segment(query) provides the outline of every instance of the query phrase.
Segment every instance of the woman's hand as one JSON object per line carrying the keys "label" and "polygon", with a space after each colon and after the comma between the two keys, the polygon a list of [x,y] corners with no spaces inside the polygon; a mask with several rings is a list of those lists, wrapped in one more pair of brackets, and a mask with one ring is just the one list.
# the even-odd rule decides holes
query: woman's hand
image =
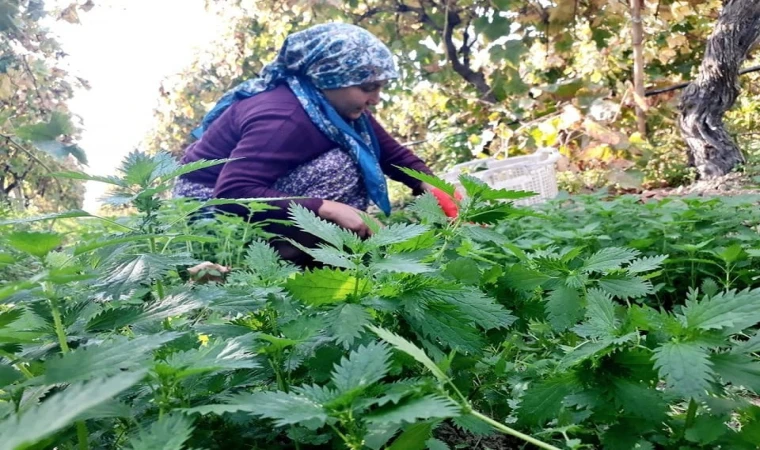
{"label": "woman's hand", "polygon": [[206,261],[187,269],[187,271],[191,278],[191,282],[201,284],[209,282],[215,282],[220,283],[224,281],[224,278],[231,268]]}
{"label": "woman's hand", "polygon": [[322,205],[317,212],[321,218],[327,220],[355,233],[362,238],[367,238],[373,234],[371,229],[363,220],[361,211],[345,204],[339,202],[324,200]]}

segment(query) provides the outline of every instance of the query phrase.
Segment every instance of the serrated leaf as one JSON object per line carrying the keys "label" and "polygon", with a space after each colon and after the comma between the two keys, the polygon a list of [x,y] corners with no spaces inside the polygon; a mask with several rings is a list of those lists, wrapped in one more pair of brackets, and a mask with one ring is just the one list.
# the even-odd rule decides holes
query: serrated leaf
{"label": "serrated leaf", "polygon": [[350,270],[354,270],[357,268],[357,264],[342,250],[319,243],[317,248],[312,248],[306,247],[293,240],[289,240],[290,243],[312,257],[315,261],[332,267]]}
{"label": "serrated leaf", "polygon": [[172,354],[167,358],[165,363],[159,363],[155,369],[165,372],[167,368],[178,378],[209,372],[242,369],[254,369],[260,366],[249,351],[250,346],[247,337],[243,336],[225,341],[216,340],[198,348]]}
{"label": "serrated leaf", "polygon": [[359,390],[363,390],[382,379],[386,375],[389,368],[390,350],[384,343],[371,343],[366,346],[361,346],[349,354],[348,358],[344,357],[341,359],[340,363],[335,366],[332,375],[332,381],[335,386],[341,393],[352,392]]}
{"label": "serrated leaf", "polygon": [[258,276],[261,281],[268,282],[274,282],[288,278],[291,274],[295,273],[299,270],[295,266],[288,264],[281,260],[277,252],[268,244],[262,240],[255,240],[248,245],[245,259],[246,267]]}
{"label": "serrated leaf", "polygon": [[434,187],[439,189],[444,192],[453,197],[455,194],[455,187],[451,184],[444,181],[434,176],[428,174],[404,167],[396,167],[400,170],[407,175],[418,180],[426,183]]}
{"label": "serrated leaf", "polygon": [[425,442],[425,447],[426,445],[427,450],[450,450],[449,446],[444,442],[440,440],[433,438],[431,438]]}
{"label": "serrated leaf", "polygon": [[418,307],[406,301],[404,317],[417,334],[449,349],[464,352],[479,353],[485,344],[482,333],[477,329],[472,321],[450,305],[439,303],[427,305],[423,312]]}
{"label": "serrated leaf", "polygon": [[194,292],[183,292],[183,293],[168,296],[161,300],[152,303],[140,314],[133,324],[141,324],[159,321],[175,316],[180,316],[205,306],[204,302],[194,296]]}
{"label": "serrated leaf", "polygon": [[546,307],[547,319],[555,331],[564,331],[583,319],[583,309],[584,303],[582,298],[576,289],[561,285],[547,296],[545,309]]}
{"label": "serrated leaf", "polygon": [[613,391],[615,400],[617,404],[626,414],[647,422],[653,422],[658,424],[667,419],[668,409],[668,404],[663,397],[662,393],[653,386],[644,385],[627,380],[617,379],[613,383]]}
{"label": "serrated leaf", "polygon": [[286,282],[286,287],[293,297],[309,305],[316,306],[342,302],[356,290],[362,293],[369,283],[366,281],[360,281],[357,290],[357,279],[348,272],[328,269],[316,269],[316,270],[300,273]]}
{"label": "serrated leaf", "polygon": [[124,259],[110,267],[100,282],[100,286],[108,293],[117,296],[162,277],[179,266],[196,264],[196,260],[183,253],[175,253],[170,255],[146,253],[141,254],[125,255]]}
{"label": "serrated leaf", "polygon": [[515,264],[510,267],[503,277],[505,284],[510,288],[516,290],[531,291],[542,285],[544,283],[551,279],[551,277],[540,272],[528,269],[519,264]]}
{"label": "serrated leaf", "polygon": [[300,205],[294,203],[289,206],[289,216],[300,229],[319,238],[338,249],[342,249],[345,243],[344,234],[339,226],[318,217],[310,210]]}
{"label": "serrated leaf", "polygon": [[700,301],[687,300],[680,317],[687,327],[705,330],[718,329],[716,330],[727,329],[738,331],[753,326],[760,321],[760,289],[737,292],[732,291],[721,293],[708,299]]}
{"label": "serrated leaf", "polygon": [[569,375],[565,375],[533,383],[529,387],[525,392],[521,398],[518,410],[518,418],[525,423],[539,426],[543,424],[548,420],[558,417],[565,397],[574,392],[576,386],[573,378]]}
{"label": "serrated leaf", "polygon": [[426,446],[426,441],[431,438],[433,425],[430,423],[417,423],[409,426],[399,435],[387,449],[388,450],[424,450]]}
{"label": "serrated leaf", "polygon": [[86,331],[93,332],[118,329],[134,323],[142,317],[143,312],[142,308],[135,306],[115,308],[109,308],[90,319],[85,327]]}
{"label": "serrated leaf", "polygon": [[638,277],[625,276],[621,275],[610,275],[597,281],[600,287],[615,297],[623,299],[638,298],[651,294],[654,290],[652,283],[648,280],[644,280]]}
{"label": "serrated leaf", "polygon": [[0,389],[1,389],[23,378],[22,373],[11,366],[6,364],[0,363]]}
{"label": "serrated leaf", "polygon": [[258,416],[273,419],[276,426],[283,427],[283,426],[299,424],[311,429],[316,429],[324,425],[327,419],[327,414],[323,407],[309,399],[305,397],[281,392],[258,392],[248,396],[248,402],[251,406],[251,413]]}
{"label": "serrated leaf", "polygon": [[436,418],[441,419],[455,417],[460,414],[458,405],[448,398],[431,395],[425,397],[409,400],[398,405],[389,407],[381,411],[369,415],[365,418],[369,423],[386,424],[390,424],[413,423],[420,420],[426,420]]}
{"label": "serrated leaf", "polygon": [[356,304],[344,304],[338,306],[329,312],[325,318],[327,325],[335,338],[337,343],[348,349],[361,334],[363,330],[371,321],[371,316],[364,307]]}
{"label": "serrated leaf", "polygon": [[615,315],[614,303],[607,293],[597,289],[588,289],[587,297],[586,322],[573,328],[575,332],[584,337],[601,338],[612,338],[616,335],[619,322]]}
{"label": "serrated leaf", "polygon": [[52,177],[86,181],[95,181],[116,186],[123,187],[127,186],[122,179],[114,176],[97,176],[89,175],[85,173],[76,171],[60,171],[51,174]]}
{"label": "serrated leaf", "polygon": [[538,194],[536,192],[528,191],[516,191],[504,189],[496,189],[491,187],[480,179],[467,175],[461,175],[459,180],[469,197],[476,197],[484,201],[515,200],[532,197]]}
{"label": "serrated leaf", "polygon": [[710,362],[712,365],[713,371],[725,381],[737,386],[742,386],[755,392],[760,394],[760,361],[755,360],[749,356],[732,353],[720,353],[710,355]]}
{"label": "serrated leaf", "polygon": [[628,273],[633,274],[637,274],[651,271],[659,269],[662,264],[668,257],[667,255],[657,255],[659,256],[645,257],[639,258],[631,262],[625,269]]}
{"label": "serrated leaf", "polygon": [[144,371],[135,373],[123,373],[111,378],[94,380],[84,383],[80,383],[71,385],[61,392],[54,394],[39,404],[31,407],[20,415],[11,416],[0,423],[0,450],[13,450],[26,447],[35,443],[70,425],[78,417],[87,411],[111,399],[140,381],[145,376]]}
{"label": "serrated leaf", "polygon": [[453,288],[423,289],[406,293],[401,298],[414,302],[434,303],[439,302],[455,307],[462,314],[464,319],[476,324],[487,330],[498,328],[505,328],[512,324],[516,319],[509,311],[477,289],[468,287]]}
{"label": "serrated leaf", "polygon": [[204,160],[203,159],[191,162],[181,164],[172,170],[165,170],[158,173],[163,180],[170,180],[192,172],[219,165],[232,161],[234,161],[241,158],[230,158],[226,159]]}
{"label": "serrated leaf", "polygon": [[492,426],[471,414],[466,414],[452,419],[453,424],[460,429],[477,436],[489,436],[494,434],[495,430]]}
{"label": "serrated leaf", "polygon": [[429,265],[401,255],[390,255],[379,259],[374,260],[370,265],[371,271],[379,273],[387,272],[396,273],[401,273],[416,274],[427,273],[435,270]]}
{"label": "serrated leaf", "polygon": [[25,310],[20,307],[16,307],[12,309],[0,312],[0,329],[5,327],[15,322],[21,318]]}
{"label": "serrated leaf", "polygon": [[704,396],[714,375],[712,370],[708,352],[698,344],[693,342],[669,342],[655,349],[653,359],[660,376],[664,379],[669,390],[685,398],[700,398]]}
{"label": "serrated leaf", "polygon": [[692,426],[687,429],[684,435],[687,441],[703,445],[709,445],[713,443],[730,431],[724,418],[720,417],[705,415],[700,415],[695,418]]}
{"label": "serrated leaf", "polygon": [[138,434],[130,439],[130,448],[133,450],[182,450],[186,441],[190,438],[193,429],[192,422],[188,417],[177,414],[173,414],[164,416],[152,423],[148,429],[140,431]]}
{"label": "serrated leaf", "polygon": [[422,364],[440,381],[445,381],[449,379],[438,366],[426,355],[424,351],[412,343],[396,334],[381,328],[373,326],[367,327],[385,341],[398,350],[410,356]]}
{"label": "serrated leaf", "polygon": [[624,264],[628,263],[637,258],[640,253],[638,250],[614,247],[607,247],[597,252],[587,259],[582,269],[584,272],[607,272],[618,269]]}
{"label": "serrated leaf", "polygon": [[464,236],[469,238],[476,242],[491,242],[498,245],[505,245],[509,244],[509,239],[500,233],[491,229],[473,225],[465,226],[463,225],[460,229],[463,235]]}
{"label": "serrated leaf", "polygon": [[18,231],[5,234],[5,239],[10,246],[22,252],[41,258],[45,257],[48,253],[57,248],[63,241],[63,236],[57,233],[41,232],[32,232]]}
{"label": "serrated leaf", "polygon": [[760,352],[760,331],[756,333],[746,341],[737,342],[732,350],[733,353],[742,353],[747,354]]}
{"label": "serrated leaf", "polygon": [[45,361],[45,372],[42,378],[42,383],[49,384],[69,383],[108,376],[118,373],[124,370],[130,370],[142,367],[144,363],[152,358],[151,352],[166,343],[176,339],[182,335],[178,333],[167,333],[135,337],[133,340],[122,337],[114,337],[112,341],[73,350],[59,357],[54,357]]}
{"label": "serrated leaf", "polygon": [[0,221],[0,226],[12,225],[16,225],[28,223],[32,223],[42,221],[86,217],[93,217],[91,214],[83,210],[72,210],[59,213],[52,213],[43,215],[13,219],[9,219]]}
{"label": "serrated leaf", "polygon": [[429,230],[427,226],[416,224],[408,224],[399,223],[393,224],[386,227],[382,228],[365,241],[370,248],[378,248],[402,243],[421,236]]}
{"label": "serrated leaf", "polygon": [[434,224],[442,224],[447,223],[449,219],[442,210],[438,201],[433,194],[427,192],[418,197],[409,207],[409,211],[419,217],[423,223]]}

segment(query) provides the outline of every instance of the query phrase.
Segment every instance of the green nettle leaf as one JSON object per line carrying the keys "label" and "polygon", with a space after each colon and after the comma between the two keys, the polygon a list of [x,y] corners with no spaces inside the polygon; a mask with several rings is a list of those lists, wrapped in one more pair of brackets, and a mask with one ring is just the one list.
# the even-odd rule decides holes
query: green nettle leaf
{"label": "green nettle leaf", "polygon": [[24,309],[21,307],[16,307],[16,308],[0,312],[0,329],[12,324],[18,320],[22,317],[24,313]]}
{"label": "green nettle leaf", "polygon": [[532,383],[522,396],[520,402],[518,409],[518,416],[520,420],[527,424],[540,426],[550,419],[558,417],[563,404],[564,399],[575,391],[576,387],[576,383],[574,379],[571,375],[564,375],[557,377]]}
{"label": "green nettle leaf", "polygon": [[162,373],[172,373],[178,378],[209,372],[242,369],[254,369],[260,366],[249,351],[250,346],[247,337],[243,336],[225,341],[217,340],[208,343],[196,349],[170,354],[165,363],[157,363],[156,370]]}
{"label": "green nettle leaf", "polygon": [[439,203],[433,194],[428,192],[418,197],[409,207],[410,212],[418,216],[423,223],[434,224],[444,224],[449,220],[441,208]]}
{"label": "green nettle leaf", "polygon": [[603,289],[615,297],[623,299],[637,298],[645,296],[654,292],[653,284],[648,280],[644,280],[638,277],[625,276],[621,275],[610,275],[598,280],[599,287]]}
{"label": "green nettle leaf", "polygon": [[390,255],[379,259],[374,260],[369,266],[372,271],[380,273],[384,272],[416,274],[427,273],[435,270],[429,265],[401,255]]}
{"label": "green nettle leaf", "polygon": [[149,305],[134,322],[135,325],[159,321],[175,316],[180,316],[203,307],[205,303],[194,296],[192,292],[184,292],[179,294],[166,297]]}
{"label": "green nettle leaf", "polygon": [[136,369],[142,367],[144,363],[152,358],[151,352],[166,343],[178,338],[182,334],[176,333],[166,333],[142,336],[131,339],[119,336],[113,338],[112,342],[103,342],[87,347],[76,349],[59,357],[53,357],[45,362],[45,372],[42,378],[42,383],[49,384],[68,383],[116,374],[124,370]]}
{"label": "green nettle leaf", "polygon": [[760,331],[757,331],[751,338],[747,340],[736,343],[732,351],[734,353],[742,353],[747,354],[760,352]]}
{"label": "green nettle leaf", "polygon": [[182,415],[174,414],[164,416],[152,423],[148,429],[140,431],[136,436],[130,439],[130,448],[133,450],[153,450],[157,449],[168,450],[182,450],[186,441],[190,438],[192,431],[192,420]]}
{"label": "green nettle leaf", "polygon": [[62,391],[53,395],[37,405],[31,407],[20,414],[12,416],[0,422],[0,450],[14,450],[32,445],[73,423],[80,415],[101,404],[108,401],[140,381],[144,376],[146,372],[122,373],[112,378],[92,380],[86,383],[72,384]]}
{"label": "green nettle leaf", "polygon": [[316,270],[300,273],[286,282],[286,288],[295,298],[309,305],[316,306],[341,302],[355,292],[364,292],[370,282],[363,280],[359,281],[348,272],[328,269],[316,269]]}
{"label": "green nettle leaf", "polygon": [[367,416],[366,419],[369,423],[390,424],[413,423],[420,420],[452,418],[460,415],[460,406],[448,398],[432,395],[424,397],[410,400],[402,402],[398,405],[390,406]]}
{"label": "green nettle leaf", "polygon": [[59,246],[63,241],[63,236],[56,233],[40,232],[27,232],[19,231],[6,234],[5,239],[10,246],[20,251],[37,257],[42,258]]}
{"label": "green nettle leaf", "polygon": [[416,307],[407,303],[407,310],[414,310],[410,312],[405,312],[404,317],[418,334],[428,338],[434,342],[453,350],[476,353],[480,352],[485,343],[481,332],[472,324],[471,320],[453,307],[445,304],[429,304],[423,314],[419,314]]}
{"label": "green nettle leaf", "polygon": [[65,219],[72,218],[93,217],[91,214],[83,210],[72,210],[59,213],[53,213],[37,216],[19,218],[0,221],[0,226],[12,225],[16,225],[28,223],[32,223],[41,221]]}
{"label": "green nettle leaf", "polygon": [[515,191],[503,189],[496,189],[491,187],[481,180],[468,175],[461,175],[460,181],[470,197],[476,197],[484,201],[516,200],[536,196],[536,192],[526,191]]}
{"label": "green nettle leaf", "polygon": [[477,289],[468,287],[457,287],[453,288],[423,289],[406,293],[401,297],[413,302],[420,301],[427,303],[434,303],[438,302],[453,306],[463,314],[463,318],[488,330],[496,328],[505,328],[512,324],[517,319],[509,311]]}
{"label": "green nettle leaf", "polygon": [[429,231],[429,227],[417,224],[407,224],[397,223],[382,228],[368,239],[365,243],[372,248],[377,248],[405,242],[418,237]]}
{"label": "green nettle leaf", "polygon": [[11,366],[0,363],[0,389],[1,389],[17,381],[23,377],[20,371],[17,370]]}
{"label": "green nettle leaf", "polygon": [[760,321],[760,289],[746,290],[740,292],[730,291],[699,301],[687,300],[682,312],[679,317],[686,326],[693,329],[712,330],[730,329],[732,331],[739,331],[752,326]]}
{"label": "green nettle leaf", "polygon": [[396,167],[400,170],[407,175],[420,181],[427,183],[432,186],[437,188],[453,197],[455,192],[455,187],[451,184],[444,181],[434,176],[421,172],[407,168],[403,167]]}
{"label": "green nettle leaf", "polygon": [[410,356],[422,364],[440,381],[445,381],[449,379],[440,368],[426,355],[424,351],[412,343],[396,334],[381,328],[373,326],[367,327],[385,341],[398,350]]}
{"label": "green nettle leaf", "polygon": [[665,380],[668,388],[673,392],[685,398],[700,398],[704,396],[714,375],[709,355],[706,349],[694,342],[669,342],[655,349],[653,359],[661,377]]}
{"label": "green nettle leaf", "polygon": [[583,310],[584,302],[577,289],[561,285],[547,296],[546,303],[546,310],[548,321],[556,331],[564,331],[583,319]]}
{"label": "green nettle leaf", "polygon": [[659,256],[645,257],[639,258],[630,263],[625,269],[628,273],[633,274],[637,274],[651,271],[656,270],[660,268],[662,264],[668,257],[667,255],[657,255]]}
{"label": "green nettle leaf", "polygon": [[756,393],[760,392],[760,362],[746,355],[731,353],[711,354],[710,359],[714,372],[724,380],[736,386],[742,386],[755,392]]}
{"label": "green nettle leaf", "polygon": [[363,306],[355,304],[341,304],[326,314],[325,321],[337,343],[348,349],[361,334],[366,325],[371,324],[371,316]]}
{"label": "green nettle leaf", "polygon": [[336,248],[327,246],[320,243],[318,248],[309,248],[301,245],[295,241],[290,240],[291,243],[306,253],[313,257],[315,261],[334,267],[351,270],[355,270],[358,264],[351,260],[348,254]]}
{"label": "green nettle leaf", "polygon": [[86,331],[93,332],[111,330],[115,330],[133,324],[143,316],[143,308],[136,306],[130,306],[128,307],[110,308],[99,313],[90,320],[85,327]]}
{"label": "green nettle leaf", "polygon": [[126,260],[119,262],[109,269],[106,276],[101,280],[100,284],[107,293],[118,295],[150,283],[151,281],[161,277],[178,266],[195,264],[196,260],[186,254],[180,253],[169,255],[142,253],[143,254],[127,255]]}
{"label": "green nettle leaf", "polygon": [[259,279],[267,283],[283,280],[299,270],[294,266],[286,263],[282,261],[274,248],[262,240],[257,239],[249,244],[246,252],[245,263],[247,269],[251,271],[259,277]]}
{"label": "green nettle leaf", "polygon": [[327,419],[327,414],[323,407],[308,398],[291,393],[279,392],[258,392],[248,396],[248,403],[251,407],[250,412],[255,415],[275,420],[275,425],[280,427],[299,424],[310,429],[316,429],[324,425]]}
{"label": "green nettle leaf", "polygon": [[620,269],[623,264],[629,263],[638,257],[640,253],[638,250],[623,248],[609,247],[601,250],[589,257],[582,269],[586,272],[608,272],[614,270]]}
{"label": "green nettle leaf", "polygon": [[424,450],[426,447],[426,442],[431,439],[432,436],[433,424],[424,422],[410,425],[393,441],[392,445],[387,448],[387,450]]}
{"label": "green nettle leaf", "polygon": [[300,229],[321,239],[338,249],[342,249],[345,243],[345,232],[338,226],[330,222],[324,220],[318,217],[311,211],[300,205],[293,203],[289,209],[289,216]]}
{"label": "green nettle leaf", "polygon": [[701,415],[696,417],[692,426],[687,429],[684,436],[688,441],[703,445],[710,445],[729,432],[730,428],[726,424],[726,418],[706,415]]}
{"label": "green nettle leaf", "polygon": [[667,419],[668,405],[661,392],[657,390],[654,386],[639,384],[629,380],[617,379],[613,383],[613,391],[615,400],[617,404],[626,414],[648,422],[659,423]]}
{"label": "green nettle leaf", "polygon": [[332,381],[336,388],[342,393],[350,392],[358,390],[362,390],[377,382],[384,377],[389,369],[390,350],[384,343],[371,343],[366,346],[361,346],[357,349],[349,354],[348,358],[344,357],[341,359],[340,363],[335,366],[332,375]]}
{"label": "green nettle leaf", "polygon": [[544,283],[551,279],[551,277],[540,272],[528,269],[519,264],[515,264],[510,267],[504,276],[503,279],[506,285],[510,288],[523,291],[531,291],[542,285]]}
{"label": "green nettle leaf", "polygon": [[609,295],[601,290],[592,288],[588,290],[587,297],[586,322],[573,328],[575,332],[582,336],[597,338],[613,338],[616,334],[619,321],[615,316],[615,305]]}
{"label": "green nettle leaf", "polygon": [[167,166],[166,169],[172,169],[170,170],[162,170],[160,173],[160,177],[164,180],[170,180],[195,171],[227,163],[227,162],[236,160],[240,158],[231,158],[229,159],[202,160],[181,164],[176,164],[176,168],[171,168],[171,166]]}

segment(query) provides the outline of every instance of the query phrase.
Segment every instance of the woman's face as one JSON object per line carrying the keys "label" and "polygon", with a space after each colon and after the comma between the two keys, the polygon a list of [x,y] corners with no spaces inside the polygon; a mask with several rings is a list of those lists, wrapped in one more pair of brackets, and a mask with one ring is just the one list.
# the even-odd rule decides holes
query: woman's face
{"label": "woman's face", "polygon": [[386,82],[380,81],[360,85],[334,89],[328,89],[323,91],[324,95],[330,103],[343,118],[349,120],[357,120],[368,107],[376,105],[379,101],[379,95]]}

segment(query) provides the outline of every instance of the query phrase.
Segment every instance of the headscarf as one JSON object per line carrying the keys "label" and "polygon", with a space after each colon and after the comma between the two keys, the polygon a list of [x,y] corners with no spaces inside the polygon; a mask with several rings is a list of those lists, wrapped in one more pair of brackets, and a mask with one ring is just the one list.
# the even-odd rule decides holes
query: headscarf
{"label": "headscarf", "polygon": [[197,138],[233,103],[269,90],[283,83],[287,84],[298,99],[309,117],[319,130],[351,155],[360,168],[369,197],[386,215],[390,213],[390,204],[385,177],[380,166],[380,148],[367,114],[350,123],[343,119],[322,94],[321,90],[340,88],[398,78],[391,52],[379,39],[369,32],[357,26],[340,23],[331,23],[314,26],[288,36],[274,61],[265,66],[258,77],[243,82],[226,93],[203,119],[202,123],[192,134]]}

